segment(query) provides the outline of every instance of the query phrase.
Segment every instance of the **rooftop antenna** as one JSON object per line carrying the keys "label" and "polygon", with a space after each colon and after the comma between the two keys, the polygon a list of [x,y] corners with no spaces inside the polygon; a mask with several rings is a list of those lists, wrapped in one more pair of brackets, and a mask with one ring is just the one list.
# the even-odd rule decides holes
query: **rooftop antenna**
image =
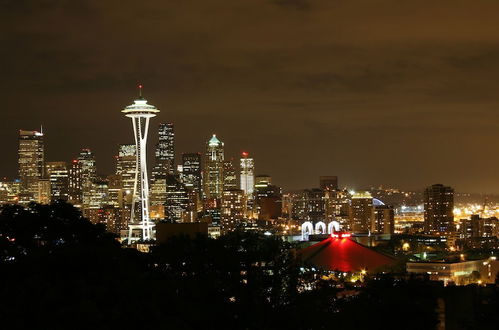
{"label": "rooftop antenna", "polygon": [[41,123],[40,130],[40,132],[43,136],[43,126]]}
{"label": "rooftop antenna", "polygon": [[139,91],[139,98],[142,98],[142,93],[143,85],[141,84],[138,85]]}

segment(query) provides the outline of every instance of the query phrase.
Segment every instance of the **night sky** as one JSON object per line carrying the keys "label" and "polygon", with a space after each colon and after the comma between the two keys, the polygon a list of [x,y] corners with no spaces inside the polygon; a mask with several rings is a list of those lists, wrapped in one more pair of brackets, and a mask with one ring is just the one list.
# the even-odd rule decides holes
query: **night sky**
{"label": "night sky", "polygon": [[119,111],[137,96],[136,85],[143,83],[145,97],[163,111],[153,120],[149,143],[152,148],[157,139],[156,128],[159,122],[174,122],[176,130],[176,153],[204,151],[206,142],[214,132],[226,145],[226,157],[236,157],[245,149],[255,158],[256,172],[272,175],[275,183],[290,190],[318,186],[318,175],[339,175],[340,184],[358,188],[381,185],[419,190],[432,183],[444,183],[464,192],[499,192],[499,2],[488,0],[457,1],[249,0],[153,0],[149,1],[109,0],[0,0],[0,94],[1,98],[0,123],[1,149],[0,175],[14,177],[17,172],[17,129],[38,129],[43,123],[47,161],[70,160],[85,146],[95,151],[99,173],[112,173],[118,143],[133,143],[131,122]]}

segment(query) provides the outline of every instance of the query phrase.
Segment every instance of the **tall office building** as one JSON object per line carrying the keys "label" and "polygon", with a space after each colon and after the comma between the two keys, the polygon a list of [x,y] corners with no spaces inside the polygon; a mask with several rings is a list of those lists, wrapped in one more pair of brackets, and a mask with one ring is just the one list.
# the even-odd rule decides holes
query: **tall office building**
{"label": "tall office building", "polygon": [[69,170],[69,201],[73,204],[77,205],[81,205],[82,201],[82,188],[83,190],[82,181],[82,172],[81,163],[77,159],[73,159],[70,165]]}
{"label": "tall office building", "polygon": [[350,217],[350,226],[351,230],[355,233],[367,233],[371,231],[372,225],[374,221],[374,210],[373,199],[370,193],[366,191],[367,192],[358,192],[353,194],[351,198]]}
{"label": "tall office building", "polygon": [[259,219],[267,221],[272,219],[276,219],[282,216],[282,193],[280,188],[271,184],[271,177],[267,175],[260,175],[255,178],[255,182],[253,196],[255,202],[254,206],[254,210]]}
{"label": "tall office building", "polygon": [[324,190],[337,190],[338,188],[338,177],[336,176],[320,176],[319,180],[320,182],[320,188]]}
{"label": "tall office building", "polygon": [[395,225],[394,216],[394,210],[392,206],[379,203],[377,206],[375,202],[374,209],[374,220],[371,228],[371,232],[379,234],[387,234],[394,235],[394,223]]}
{"label": "tall office building", "polygon": [[223,163],[223,190],[226,190],[237,189],[237,180],[236,171],[233,163],[232,160],[224,160]]}
{"label": "tall office building", "polygon": [[166,178],[166,191],[165,214],[165,218],[176,221],[184,221],[188,216],[189,211],[191,211],[194,207],[189,196],[188,190],[185,186],[180,180],[178,176],[174,175],[168,175]]}
{"label": "tall office building", "polygon": [[224,234],[236,230],[242,223],[244,219],[245,211],[245,205],[246,205],[244,193],[241,189],[231,189],[223,191],[222,203],[221,208],[221,230],[222,234]]}
{"label": "tall office building", "polygon": [[449,234],[455,231],[453,210],[454,208],[454,189],[450,187],[439,184],[435,184],[426,188],[424,194],[424,224],[425,232],[429,234],[438,234],[442,235]]}
{"label": "tall office building", "polygon": [[46,176],[49,180],[50,184],[51,197],[51,201],[63,200],[67,201],[69,198],[69,172],[67,166],[67,162],[60,161],[58,162],[45,162],[45,170]]}
{"label": "tall office building", "polygon": [[[129,228],[128,242],[131,243],[132,240],[146,240],[154,239],[153,234],[153,229],[154,225],[149,216],[149,182],[147,168],[147,140],[149,124],[150,119],[161,111],[154,106],[147,103],[147,100],[142,97],[142,86],[139,86],[140,90],[139,97],[133,101],[135,103],[126,107],[122,110],[126,117],[131,118],[136,145],[136,164],[131,217]],[[139,211],[139,216],[135,216],[135,209]]]}
{"label": "tall office building", "polygon": [[325,201],[325,221],[328,223],[332,221],[336,221],[340,224],[340,228],[343,230],[351,231],[350,222],[350,207],[351,201],[349,192],[346,190],[326,190],[324,195]]}
{"label": "tall office building", "polygon": [[243,152],[240,161],[240,187],[244,192],[249,199],[253,199],[253,194],[255,182],[254,171],[254,162],[253,158],[249,158],[249,152]]}
{"label": "tall office building", "polygon": [[221,199],[224,186],[223,166],[224,162],[224,144],[213,134],[212,138],[208,142],[205,156],[204,167],[204,194],[206,199]]}
{"label": "tall office building", "polygon": [[81,151],[76,160],[72,163],[70,171],[70,191],[71,199],[75,195],[79,194],[77,201],[83,204],[83,207],[89,207],[92,182],[97,178],[96,173],[96,163],[95,158],[90,149],[84,147]]}
{"label": "tall office building", "polygon": [[159,140],[156,146],[155,157],[156,163],[153,169],[153,178],[160,176],[165,176],[169,174],[174,174],[175,170],[174,137],[174,127],[173,123],[160,123],[158,131]]}
{"label": "tall office building", "polygon": [[325,216],[325,208],[324,191],[315,187],[314,189],[306,189],[302,191],[293,194],[292,201],[292,215],[293,219],[297,220],[317,222],[318,221],[323,221]]}
{"label": "tall office building", "polygon": [[42,132],[21,130],[19,132],[19,141],[18,158],[19,172],[18,172],[21,183],[21,192],[25,197],[20,199],[30,201],[39,201],[38,197],[39,186],[38,181],[44,177],[44,136]]}
{"label": "tall office building", "polygon": [[96,179],[96,164],[95,157],[91,150],[87,148],[83,148],[85,149],[82,149],[77,159],[80,163],[81,165],[82,179],[85,180],[92,180]]}
{"label": "tall office building", "polygon": [[136,146],[133,144],[119,144],[118,155],[116,158],[116,174],[121,175],[122,179],[122,186],[124,190],[128,191],[130,195],[134,188],[136,168]]}
{"label": "tall office building", "polygon": [[202,190],[202,181],[201,158],[201,154],[197,153],[183,153],[182,156],[182,180],[185,186],[198,194],[200,194]]}
{"label": "tall office building", "polygon": [[[49,179],[43,178],[45,179],[40,179],[38,182],[38,189],[37,194],[38,198],[37,199],[38,203],[43,204],[48,204],[50,203],[52,199],[51,184]],[[30,201],[24,200],[26,201],[20,201],[21,204],[25,204]]]}

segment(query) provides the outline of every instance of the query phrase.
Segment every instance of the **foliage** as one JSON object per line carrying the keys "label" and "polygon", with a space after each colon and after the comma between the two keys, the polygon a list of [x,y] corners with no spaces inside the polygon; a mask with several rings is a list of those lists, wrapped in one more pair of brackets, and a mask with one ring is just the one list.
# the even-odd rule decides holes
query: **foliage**
{"label": "foliage", "polygon": [[[434,291],[406,281],[401,284],[392,279],[384,281],[372,279],[365,288],[340,282],[338,278],[303,274],[295,263],[291,247],[278,238],[245,232],[235,232],[215,240],[204,237],[193,238],[175,237],[146,254],[131,249],[121,248],[113,236],[105,232],[101,226],[91,224],[72,206],[60,202],[49,206],[32,204],[25,209],[18,206],[5,206],[0,213],[0,277],[0,293],[3,298],[0,307],[0,319],[12,325],[9,329],[108,329],[112,328],[163,329],[220,328],[243,329],[325,329],[334,324],[336,329],[364,327],[390,329],[401,328],[398,322],[377,323],[372,320],[393,320],[393,312],[409,317],[413,311],[418,317],[412,320],[409,329],[424,328],[429,324],[435,324]],[[407,299],[411,294],[415,299]]]}

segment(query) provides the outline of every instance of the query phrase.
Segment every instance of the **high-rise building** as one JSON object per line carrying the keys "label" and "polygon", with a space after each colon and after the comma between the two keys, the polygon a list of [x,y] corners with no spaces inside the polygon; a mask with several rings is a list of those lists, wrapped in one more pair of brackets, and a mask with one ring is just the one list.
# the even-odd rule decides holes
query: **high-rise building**
{"label": "high-rise building", "polygon": [[[132,122],[136,145],[136,161],[135,180],[133,194],[133,198],[129,230],[128,241],[130,244],[132,240],[146,240],[154,239],[153,234],[153,229],[154,225],[149,216],[149,182],[147,170],[147,159],[146,155],[147,149],[147,139],[149,123],[150,118],[154,117],[161,111],[154,106],[147,104],[147,100],[142,97],[142,86],[140,86],[140,94],[133,104],[126,107],[122,110],[126,117],[131,118]],[[139,210],[139,217],[134,217],[135,209]]]}
{"label": "high-rise building", "polygon": [[130,195],[133,191],[135,182],[136,164],[136,145],[132,144],[119,144],[118,155],[116,158],[116,174],[121,175],[122,179],[122,186],[125,191],[127,191]]}
{"label": "high-rise building", "polygon": [[196,193],[200,194],[202,190],[202,181],[201,158],[201,154],[197,153],[183,153],[182,156],[182,181],[187,188],[191,189]]}
{"label": "high-rise building", "polygon": [[[49,179],[40,179],[38,182],[38,189],[37,193],[38,199],[38,203],[43,204],[48,204],[51,202],[52,198],[51,187],[51,183]],[[19,203],[24,204],[30,201],[25,201]]]}
{"label": "high-rise building", "polygon": [[136,144],[120,144],[118,148],[118,154],[116,157],[116,175],[120,176],[121,192],[121,199],[120,203],[121,213],[121,228],[123,231],[124,237],[128,227],[129,222],[130,224],[132,205],[132,200],[135,182],[136,164]]}
{"label": "high-rise building", "polygon": [[118,208],[123,208],[123,204],[124,202],[123,197],[122,176],[115,174],[113,175],[108,175],[106,179],[108,183],[108,205]]}
{"label": "high-rise building", "polygon": [[280,188],[271,184],[271,177],[267,175],[261,175],[256,177],[255,182],[253,196],[255,204],[254,205],[255,212],[258,217],[258,219],[267,221],[272,219],[276,219],[282,216],[282,193]]}
{"label": "high-rise building", "polygon": [[232,160],[224,160],[223,163],[223,190],[226,190],[237,189],[237,180],[236,171],[233,163]]}
{"label": "high-rise building", "polygon": [[349,192],[346,190],[325,190],[325,219],[327,223],[333,221],[337,221],[342,229],[342,230],[351,231],[350,224],[350,207],[351,201]]}
{"label": "high-rise building", "polygon": [[243,152],[240,161],[240,186],[241,190],[243,190],[249,200],[253,198],[253,194],[255,182],[254,171],[254,162],[253,158],[249,158],[249,152]]}
{"label": "high-rise building", "polygon": [[320,176],[320,188],[324,190],[337,190],[338,188],[338,177],[336,176]]}
{"label": "high-rise building", "polygon": [[21,192],[24,196],[23,200],[34,201],[38,201],[38,181],[44,177],[44,136],[43,132],[33,131],[19,130],[19,145],[18,154],[19,176],[21,183]]}
{"label": "high-rise building", "polygon": [[208,141],[207,146],[204,164],[204,196],[208,199],[221,199],[224,186],[223,166],[224,158],[224,144],[213,134],[212,138]]}
{"label": "high-rise building", "polygon": [[87,148],[83,148],[85,149],[82,149],[77,159],[81,165],[82,179],[85,181],[90,181],[96,179],[96,164],[95,157],[91,150]]}
{"label": "high-rise building", "polygon": [[174,174],[175,172],[174,136],[174,127],[173,123],[160,123],[158,131],[159,140],[156,146],[155,157],[156,163],[153,169],[153,178],[160,176],[165,176],[169,174]]}
{"label": "high-rise building", "polygon": [[376,204],[377,199],[373,201],[375,201],[374,210],[374,220],[371,227],[371,232],[379,234],[387,234],[394,235],[394,223],[395,225],[394,216],[394,210],[392,206],[381,203]]}
{"label": "high-rise building", "polygon": [[424,194],[424,225],[426,233],[431,234],[447,235],[455,231],[453,210],[454,208],[454,189],[450,187],[439,184],[435,184],[426,188]]}
{"label": "high-rise building", "polygon": [[374,211],[373,200],[372,196],[369,192],[365,191],[366,192],[358,192],[353,194],[351,198],[350,217],[350,226],[351,230],[355,233],[367,233],[371,231],[372,225],[374,221]]}
{"label": "high-rise building", "polygon": [[306,189],[302,191],[298,192],[293,195],[292,204],[292,217],[296,220],[317,222],[318,221],[324,221],[325,213],[325,206],[324,191],[315,187],[314,189]]}
{"label": "high-rise building", "polygon": [[68,170],[69,174],[69,200],[74,204],[79,205],[83,204],[82,207],[88,207],[90,190],[91,188],[91,182],[96,179],[96,164],[95,157],[89,148],[83,148],[77,158],[72,161]]}
{"label": "high-rise building", "polygon": [[222,202],[221,209],[221,230],[222,234],[224,234],[236,230],[242,223],[244,219],[245,211],[245,199],[244,192],[239,189],[230,189],[223,192]]}
{"label": "high-rise building", "polygon": [[189,196],[188,190],[178,177],[174,175],[168,175],[166,178],[166,191],[165,214],[165,218],[176,221],[184,221],[188,216],[189,211],[191,211],[194,207]]}
{"label": "high-rise building", "polygon": [[88,209],[98,209],[110,204],[109,203],[109,181],[102,179],[96,179],[91,182],[89,194],[89,204]]}
{"label": "high-rise building", "polygon": [[70,165],[69,170],[69,201],[73,204],[77,205],[81,205],[82,201],[83,188],[82,177],[82,165],[77,159],[73,159]]}
{"label": "high-rise building", "polygon": [[69,196],[69,172],[67,167],[67,163],[62,161],[56,162],[45,162],[45,169],[46,177],[50,180],[51,197],[51,201],[64,200],[68,200]]}

